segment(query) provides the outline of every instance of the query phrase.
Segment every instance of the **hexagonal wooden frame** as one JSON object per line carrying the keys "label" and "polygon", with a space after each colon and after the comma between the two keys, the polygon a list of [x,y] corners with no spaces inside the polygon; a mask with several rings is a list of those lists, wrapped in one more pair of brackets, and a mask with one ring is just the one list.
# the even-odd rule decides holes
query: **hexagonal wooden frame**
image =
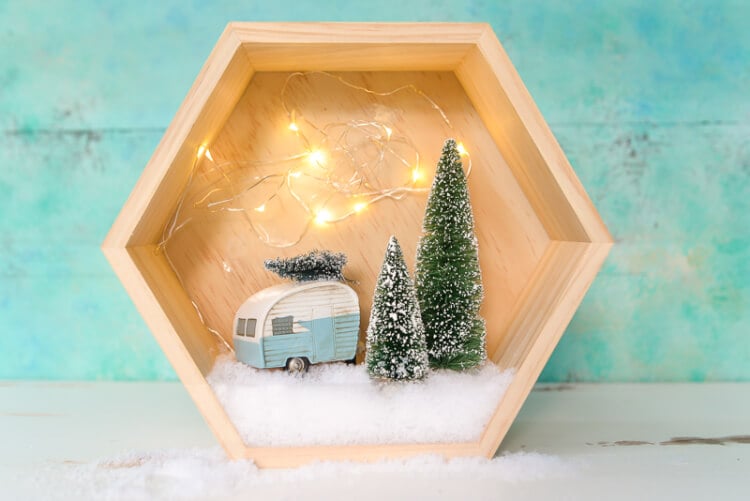
{"label": "hexagonal wooden frame", "polygon": [[[493,456],[612,246],[609,233],[491,28],[487,24],[230,23],[220,38],[104,242],[103,251],[205,419],[231,458],[251,457],[260,467],[288,467],[316,460],[368,460],[432,453],[448,456]],[[171,267],[155,248],[186,184],[196,149],[214,138],[229,116],[256,71],[354,71],[453,71],[476,109],[547,234],[548,242],[539,262],[515,303],[511,320],[506,326],[488,326],[488,337],[493,337],[491,359],[502,368],[514,368],[515,377],[478,442],[462,443],[294,447],[255,447],[245,444],[205,380],[219,351],[219,341],[206,330]]]}

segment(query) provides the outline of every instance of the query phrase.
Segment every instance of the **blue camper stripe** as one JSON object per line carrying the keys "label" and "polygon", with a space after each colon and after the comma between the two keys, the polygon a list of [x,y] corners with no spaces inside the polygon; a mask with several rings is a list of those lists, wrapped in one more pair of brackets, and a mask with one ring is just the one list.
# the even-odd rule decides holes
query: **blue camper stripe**
{"label": "blue camper stripe", "polygon": [[300,333],[298,334],[290,334],[270,336],[263,339],[263,350],[265,357],[266,367],[284,367],[287,359],[291,357],[306,357],[312,361],[313,354],[312,343],[312,335],[309,333]]}
{"label": "blue camper stripe", "polygon": [[236,358],[242,362],[257,368],[265,368],[263,354],[260,343],[263,340],[257,341],[250,341],[238,336],[234,336],[234,346]]}
{"label": "blue camper stripe", "polygon": [[267,368],[284,367],[287,360],[292,357],[307,357],[311,363],[325,362],[337,360],[348,360],[355,356],[359,333],[360,313],[354,313],[299,322],[303,327],[307,328],[310,332],[269,336],[261,338],[256,341],[250,341],[234,336],[236,357],[243,362],[256,368]]}

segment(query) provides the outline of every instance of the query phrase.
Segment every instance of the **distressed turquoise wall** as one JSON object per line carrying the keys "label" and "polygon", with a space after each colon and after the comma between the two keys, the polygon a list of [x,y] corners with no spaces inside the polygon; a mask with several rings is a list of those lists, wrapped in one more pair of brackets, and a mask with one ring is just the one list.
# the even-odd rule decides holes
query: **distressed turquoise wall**
{"label": "distressed turquoise wall", "polygon": [[382,0],[377,2],[269,1],[198,2],[0,1],[0,378],[105,379],[169,379],[175,376],[97,248],[227,20],[384,20],[486,21],[491,22],[618,242],[542,376],[549,381],[750,380],[750,1],[527,1]]}

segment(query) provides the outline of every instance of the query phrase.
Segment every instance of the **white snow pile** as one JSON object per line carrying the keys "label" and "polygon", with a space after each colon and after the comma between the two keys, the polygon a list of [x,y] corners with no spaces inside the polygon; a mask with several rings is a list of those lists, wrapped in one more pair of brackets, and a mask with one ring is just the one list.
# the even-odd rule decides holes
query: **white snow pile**
{"label": "white snow pile", "polygon": [[[569,477],[578,474],[579,466],[554,456],[522,452],[505,455],[490,460],[482,458],[460,458],[445,460],[437,456],[421,456],[409,459],[384,461],[374,463],[324,462],[287,470],[258,469],[251,460],[230,461],[219,447],[207,449],[172,449],[140,453],[133,452],[97,462],[78,465],[57,466],[47,471],[41,470],[34,491],[44,487],[46,499],[107,499],[120,500],[163,499],[247,499],[279,497],[282,491],[297,492],[300,498],[315,497],[314,493],[329,490],[334,486],[360,489],[363,482],[378,485],[385,479],[401,484],[405,492],[425,487],[440,490],[457,483],[477,485],[478,480],[495,487],[500,483],[516,483]],[[374,491],[364,498],[378,498]],[[296,498],[289,493],[288,499]]]}
{"label": "white snow pile", "polygon": [[463,372],[445,371],[432,372],[425,381],[377,383],[370,380],[362,365],[326,364],[311,366],[307,374],[294,376],[283,371],[253,369],[228,356],[218,359],[207,379],[227,413],[247,444],[255,446],[275,446],[455,442],[466,442],[478,440],[512,379],[512,371],[501,372],[492,362],[472,371]]}

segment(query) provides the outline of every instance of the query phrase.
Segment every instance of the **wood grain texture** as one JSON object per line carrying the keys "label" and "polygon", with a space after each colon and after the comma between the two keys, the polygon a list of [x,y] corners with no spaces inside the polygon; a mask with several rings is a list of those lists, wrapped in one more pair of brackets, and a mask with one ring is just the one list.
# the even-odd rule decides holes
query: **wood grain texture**
{"label": "wood grain texture", "polygon": [[[385,41],[379,23],[320,23],[304,25],[296,23],[255,23],[251,25],[243,23],[232,23],[230,27],[242,43],[256,71],[297,71],[312,70],[345,71],[413,71],[417,70],[436,71],[449,71],[454,69],[478,41],[487,26],[477,23],[458,23],[448,28],[442,23],[408,23],[392,24],[390,36]],[[287,34],[281,42],[277,35],[280,30]]]}
{"label": "wood grain texture", "polygon": [[[369,120],[374,114],[388,113],[380,119],[393,122],[396,133],[409,135],[419,152],[426,179],[431,180],[444,139],[458,136],[472,154],[473,169],[469,181],[474,204],[480,253],[485,282],[493,285],[487,288],[483,314],[494,329],[489,341],[494,345],[510,315],[510,308],[501,306],[514,303],[540,259],[549,239],[472,105],[451,73],[394,72],[382,73],[337,73],[351,83],[385,92],[411,83],[422,90],[442,107],[454,128],[445,125],[427,103],[411,93],[403,93],[387,99],[379,99],[349,88],[330,78],[312,75],[295,88],[302,95],[287,94],[287,100],[303,109],[306,117],[318,124],[333,123],[353,119]],[[278,277],[262,268],[263,260],[279,256],[290,257],[319,247],[344,252],[350,257],[345,272],[360,297],[363,341],[373,291],[388,238],[394,234],[401,240],[407,262],[412,269],[427,194],[422,192],[398,201],[384,200],[346,221],[322,228],[312,227],[299,245],[286,249],[270,247],[260,242],[243,217],[220,213],[212,217],[206,216],[176,233],[165,248],[190,296],[195,299],[208,325],[216,329],[231,343],[231,323],[238,306],[251,294],[278,282]],[[250,161],[264,162],[301,153],[299,141],[285,129],[289,122],[280,101],[280,92],[288,73],[259,73],[253,79],[220,133],[211,145],[211,152],[217,162]],[[214,180],[199,171],[188,199],[199,197]],[[305,214],[288,212],[280,215],[274,226],[294,226],[305,220]],[[237,167],[246,170],[245,178],[278,172],[279,166]]]}

